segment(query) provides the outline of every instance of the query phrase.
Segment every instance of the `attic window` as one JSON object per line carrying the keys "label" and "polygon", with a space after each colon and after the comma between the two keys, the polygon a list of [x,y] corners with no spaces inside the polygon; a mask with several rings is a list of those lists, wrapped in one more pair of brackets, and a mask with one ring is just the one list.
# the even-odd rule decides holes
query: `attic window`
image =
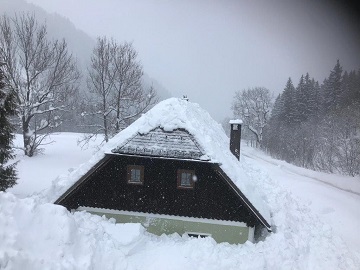
{"label": "attic window", "polygon": [[131,184],[138,184],[142,185],[144,181],[144,166],[136,165],[128,165],[127,168],[127,182]]}
{"label": "attic window", "polygon": [[177,173],[177,187],[183,189],[193,189],[195,184],[194,180],[196,176],[195,175],[195,171],[193,170],[185,170],[179,169]]}

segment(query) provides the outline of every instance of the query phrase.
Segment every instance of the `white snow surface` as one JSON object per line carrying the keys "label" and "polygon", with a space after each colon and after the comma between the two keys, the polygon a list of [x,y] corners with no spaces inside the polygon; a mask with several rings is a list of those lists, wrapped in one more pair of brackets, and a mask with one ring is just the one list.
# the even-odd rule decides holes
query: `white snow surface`
{"label": "white snow surface", "polygon": [[194,136],[195,139],[205,151],[205,155],[209,157],[211,162],[220,163],[220,167],[232,180],[239,188],[246,197],[259,212],[267,222],[271,225],[270,210],[264,202],[264,195],[256,189],[250,176],[244,171],[243,164],[236,159],[229,149],[229,139],[226,135],[221,125],[214,120],[207,111],[203,110],[199,105],[180,98],[170,98],[159,103],[128,127],[115,136],[97,153],[89,161],[67,175],[63,175],[55,180],[48,196],[51,201],[54,201],[76,182],[82,176],[108,153],[111,154],[112,150],[125,143],[139,133],[146,134],[152,130],[159,127],[167,131],[172,131],[176,129],[184,129]]}
{"label": "white snow surface", "polygon": [[233,119],[235,120],[231,120],[230,119],[229,124],[243,124],[243,121],[240,119]]}
{"label": "white snow surface", "polygon": [[[197,239],[175,234],[168,236],[164,235],[159,237],[149,234],[138,224],[114,224],[114,221],[84,212],[71,213],[61,206],[44,201],[42,194],[34,195],[35,190],[39,192],[50,187],[51,181],[59,171],[68,171],[70,162],[72,168],[92,156],[90,151],[81,151],[76,145],[76,138],[79,134],[63,133],[52,137],[57,142],[46,146],[44,154],[30,159],[18,154],[19,184],[5,193],[0,193],[0,269],[9,270],[26,269],[30,270],[47,269],[77,269],[81,270],[124,269],[255,269],[297,269],[301,270],[316,269],[360,269],[360,241],[356,228],[359,222],[359,214],[360,196],[343,190],[342,181],[349,190],[356,190],[360,185],[360,178],[355,178],[350,184],[344,176],[315,173],[317,179],[310,179],[312,172],[280,161],[274,160],[255,150],[242,146],[245,156],[241,156],[245,173],[253,176],[255,188],[262,190],[266,196],[266,201],[273,215],[274,232],[255,244],[248,242],[242,245],[218,244],[211,238]],[[324,207],[331,208],[336,218],[346,223],[340,224],[319,209]],[[327,185],[328,178],[337,183],[338,187]],[[22,139],[17,135],[17,142]],[[338,194],[335,200],[331,198]],[[305,194],[306,198],[299,196]]]}

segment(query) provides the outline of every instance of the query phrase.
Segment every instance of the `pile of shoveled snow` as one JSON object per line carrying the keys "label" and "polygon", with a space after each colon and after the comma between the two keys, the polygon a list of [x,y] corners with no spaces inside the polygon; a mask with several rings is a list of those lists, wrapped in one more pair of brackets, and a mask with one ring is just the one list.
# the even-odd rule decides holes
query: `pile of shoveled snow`
{"label": "pile of shoveled snow", "polygon": [[0,269],[113,269],[112,265],[124,265],[127,250],[142,237],[144,230],[140,224],[116,224],[99,216],[83,212],[71,213],[64,207],[48,203],[39,203],[39,198],[35,197],[19,199],[10,193],[0,192]]}
{"label": "pile of shoveled snow", "polygon": [[331,228],[313,215],[307,207],[302,205],[287,192],[283,190],[263,172],[247,164],[246,173],[256,176],[253,184],[266,193],[266,201],[273,214],[272,219],[275,225],[274,232],[255,244],[248,242],[242,245],[218,244],[211,238],[195,239],[177,235],[163,236],[159,237],[146,233],[139,224],[116,224],[112,221],[83,212],[70,213],[63,207],[43,202],[37,197],[19,199],[9,193],[0,193],[0,269],[167,269],[358,269],[360,262],[358,255],[349,249],[342,240],[334,235]]}

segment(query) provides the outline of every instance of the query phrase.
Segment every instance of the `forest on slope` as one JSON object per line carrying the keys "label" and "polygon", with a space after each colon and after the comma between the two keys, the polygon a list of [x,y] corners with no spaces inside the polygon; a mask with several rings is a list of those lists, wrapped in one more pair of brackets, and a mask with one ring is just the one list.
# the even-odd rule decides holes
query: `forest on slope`
{"label": "forest on slope", "polygon": [[305,168],[332,173],[340,173],[353,176],[360,174],[360,70],[344,71],[339,60],[321,85],[307,74],[301,77],[297,86],[294,86],[290,77],[287,82],[284,91],[278,95],[273,106],[272,113],[264,132],[262,146],[271,156]]}

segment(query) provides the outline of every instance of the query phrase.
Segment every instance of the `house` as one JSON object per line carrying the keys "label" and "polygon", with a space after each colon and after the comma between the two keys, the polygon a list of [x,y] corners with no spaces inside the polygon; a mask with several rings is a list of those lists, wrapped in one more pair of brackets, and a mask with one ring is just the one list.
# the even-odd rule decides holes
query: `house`
{"label": "house", "polygon": [[61,179],[63,194],[54,202],[72,210],[80,211],[85,210],[92,213],[114,218],[120,223],[135,222],[140,223],[150,232],[158,235],[176,233],[202,237],[211,236],[218,242],[241,243],[253,240],[255,227],[271,230],[269,211],[252,186],[251,180],[242,169],[239,159],[241,121],[231,121],[231,150],[230,152],[228,139],[220,125],[211,118],[209,114],[198,105],[183,99],[172,98],[161,102],[109,141],[105,146],[89,163],[72,172],[68,179]]}

